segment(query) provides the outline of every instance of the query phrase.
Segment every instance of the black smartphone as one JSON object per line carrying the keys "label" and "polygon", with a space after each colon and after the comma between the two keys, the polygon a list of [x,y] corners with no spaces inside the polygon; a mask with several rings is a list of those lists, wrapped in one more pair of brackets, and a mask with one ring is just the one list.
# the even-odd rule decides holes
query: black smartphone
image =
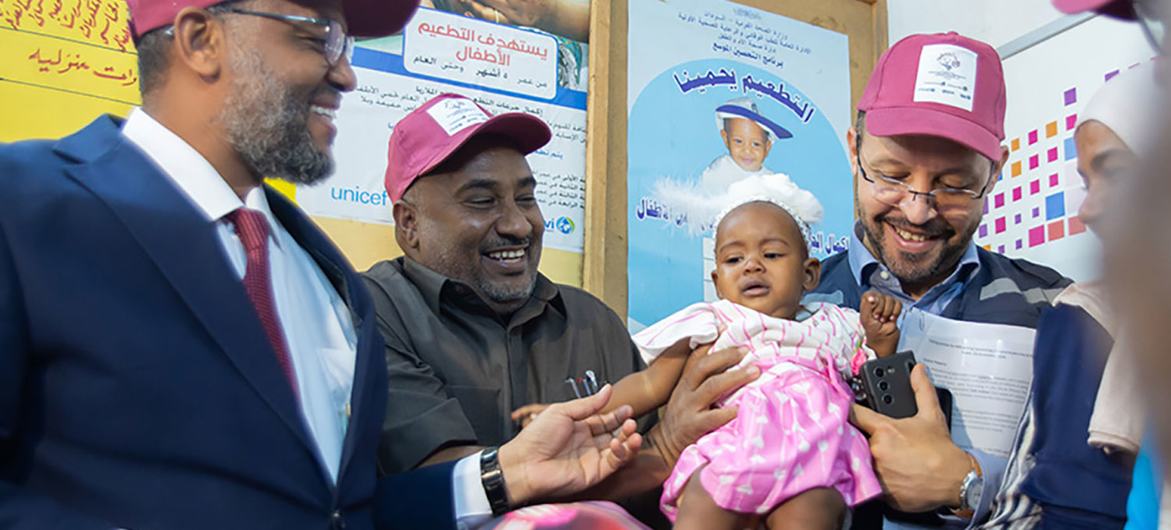
{"label": "black smartphone", "polygon": [[946,388],[936,386],[937,396],[941,409],[945,417],[949,432],[950,432],[952,423],[953,401],[953,394]]}
{"label": "black smartphone", "polygon": [[[918,411],[914,393],[910,383],[910,373],[917,362],[912,351],[904,351],[885,358],[874,359],[864,364],[858,376],[851,381],[857,402],[885,415],[896,418],[903,418],[915,415]],[[949,430],[951,426],[953,403],[952,393],[946,388],[936,387],[937,397]]]}
{"label": "black smartphone", "polygon": [[855,380],[855,393],[859,402],[875,411],[894,418],[904,418],[913,416],[918,412],[913,390],[910,383],[910,372],[916,363],[913,352],[903,351],[887,357],[874,359],[864,363],[858,376]]}

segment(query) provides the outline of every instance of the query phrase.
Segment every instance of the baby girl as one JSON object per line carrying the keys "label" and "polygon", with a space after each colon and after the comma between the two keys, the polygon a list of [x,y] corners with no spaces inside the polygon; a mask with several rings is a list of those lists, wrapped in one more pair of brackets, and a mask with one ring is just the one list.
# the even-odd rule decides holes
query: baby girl
{"label": "baby girl", "polygon": [[830,304],[802,304],[803,295],[818,285],[821,264],[809,253],[809,223],[820,221],[821,207],[812,194],[797,187],[784,175],[753,176],[730,186],[724,197],[695,197],[696,204],[723,206],[714,219],[716,266],[711,275],[721,301],[691,305],[633,336],[649,368],[626,377],[614,385],[609,409],[628,403],[639,416],[667,402],[691,350],[714,341],[713,350],[741,347],[749,351],[741,364],[753,363],[761,369],[761,377],[722,399],[720,405],[738,407],[737,417],[685,449],[663,488],[662,509],[681,528],[743,528],[763,522],[770,528],[840,528],[847,509],[882,492],[873,471],[866,438],[847,422],[853,394],[846,381],[871,357],[893,353],[900,337],[895,321],[902,308],[897,300],[872,291],[863,296],[862,314]]}

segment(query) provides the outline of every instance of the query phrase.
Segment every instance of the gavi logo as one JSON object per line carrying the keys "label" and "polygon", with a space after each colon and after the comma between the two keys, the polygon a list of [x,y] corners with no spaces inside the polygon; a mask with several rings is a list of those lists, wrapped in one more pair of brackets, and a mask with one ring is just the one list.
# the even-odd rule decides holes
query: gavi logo
{"label": "gavi logo", "polygon": [[571,219],[566,216],[561,216],[554,219],[549,219],[545,221],[545,226],[546,230],[555,230],[565,235],[569,235],[575,231],[576,226],[572,219]]}

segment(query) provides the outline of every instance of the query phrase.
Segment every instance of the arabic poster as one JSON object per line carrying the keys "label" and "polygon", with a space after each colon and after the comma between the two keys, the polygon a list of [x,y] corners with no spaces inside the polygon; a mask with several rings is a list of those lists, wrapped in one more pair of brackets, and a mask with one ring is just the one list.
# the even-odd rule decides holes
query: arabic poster
{"label": "arabic poster", "polygon": [[422,0],[421,6],[459,15],[472,17],[499,24],[521,27],[547,34],[554,40],[558,49],[557,60],[557,78],[560,85],[571,89],[585,91],[587,87],[588,75],[589,0],[563,0],[555,2],[543,2],[500,0]]}
{"label": "arabic poster", "polygon": [[[539,116],[553,129],[553,138],[547,146],[527,157],[538,183],[537,198],[546,221],[542,271],[557,281],[580,285],[582,259],[585,194],[585,92],[570,89],[558,83],[557,58],[560,52],[556,39],[545,33],[424,8],[410,21],[400,36],[359,43],[352,60],[358,76],[358,89],[344,97],[336,121],[339,132],[334,145],[337,173],[318,186],[297,188],[297,202],[313,216],[387,226],[379,245],[393,245],[391,205],[384,188],[388,140],[395,124],[409,112],[439,93],[456,92],[470,97],[494,113],[525,112]],[[396,246],[383,254],[399,254]]]}
{"label": "arabic poster", "polygon": [[1078,219],[1077,214],[1086,192],[1077,168],[1077,154],[1073,136],[1079,113],[1098,90],[1114,76],[1151,59],[1154,54],[1138,26],[1103,17],[1097,17],[1003,61],[1007,91],[1006,133],[1010,156],[998,182],[986,201],[983,222],[977,229],[975,242],[988,250],[1045,264],[1076,280],[1088,280],[1097,277],[1100,260],[1100,242]]}
{"label": "arabic poster", "polygon": [[125,3],[120,0],[62,0],[51,2],[35,2],[27,0],[0,0],[0,112],[4,125],[0,129],[0,143],[33,138],[58,137],[75,131],[103,112],[125,116],[139,100],[136,58],[128,27]]}
{"label": "arabic poster", "polygon": [[[630,0],[628,139],[629,326],[635,332],[696,301],[716,299],[709,275],[714,266],[712,233],[690,236],[684,219],[655,201],[651,191],[659,179],[701,183],[705,189],[719,189],[751,173],[783,173],[816,196],[825,208],[825,220],[812,228],[813,255],[822,258],[847,248],[853,219],[852,178],[843,139],[850,123],[849,54],[847,36],[770,13],[725,1],[687,0],[656,2]],[[747,151],[737,147],[745,144],[757,146]]]}

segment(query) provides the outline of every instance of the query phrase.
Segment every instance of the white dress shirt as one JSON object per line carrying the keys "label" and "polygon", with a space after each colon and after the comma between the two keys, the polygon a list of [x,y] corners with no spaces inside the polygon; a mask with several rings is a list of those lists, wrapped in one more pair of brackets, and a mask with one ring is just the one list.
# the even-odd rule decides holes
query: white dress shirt
{"label": "white dress shirt", "polygon": [[[123,136],[140,148],[216,228],[227,259],[242,280],[246,271],[246,252],[226,214],[244,206],[261,212],[270,224],[269,257],[274,301],[297,378],[302,416],[317,446],[320,462],[336,484],[348,420],[355,365],[357,340],[349,309],[313,260],[273,216],[261,186],[251,190],[242,201],[207,160],[185,141],[137,107],[131,112],[122,129]],[[458,461],[453,473],[454,507],[459,527],[469,528],[491,517],[491,509],[481,483],[478,453]]]}

